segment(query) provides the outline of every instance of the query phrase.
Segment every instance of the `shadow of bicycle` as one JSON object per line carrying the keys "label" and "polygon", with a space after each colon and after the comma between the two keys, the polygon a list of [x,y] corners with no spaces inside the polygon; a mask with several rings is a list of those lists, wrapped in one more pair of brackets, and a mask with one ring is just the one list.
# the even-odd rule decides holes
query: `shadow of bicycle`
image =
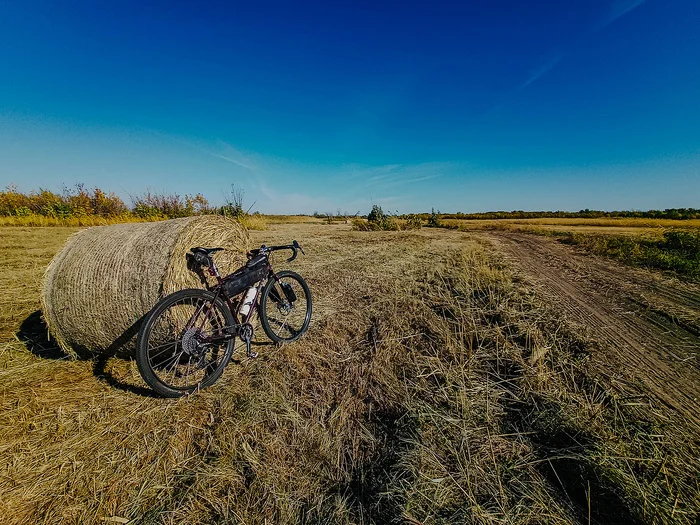
{"label": "shadow of bicycle", "polygon": [[[104,354],[96,354],[84,348],[76,348],[76,357],[70,356],[60,348],[56,340],[51,337],[47,326],[42,316],[41,309],[30,314],[21,324],[19,329],[16,333],[17,337],[32,354],[43,359],[62,360],[76,359],[82,361],[92,361],[92,372],[97,379],[106,383],[116,389],[146,397],[158,397],[152,390],[129,379],[124,379],[120,373],[115,373],[117,362],[133,364],[135,358],[133,354],[123,350],[127,343],[138,333],[143,317],[127,329]],[[241,365],[246,360],[244,346],[241,341],[237,341],[233,357],[229,365]],[[252,340],[252,347],[267,347],[274,346],[273,342],[267,341]]]}

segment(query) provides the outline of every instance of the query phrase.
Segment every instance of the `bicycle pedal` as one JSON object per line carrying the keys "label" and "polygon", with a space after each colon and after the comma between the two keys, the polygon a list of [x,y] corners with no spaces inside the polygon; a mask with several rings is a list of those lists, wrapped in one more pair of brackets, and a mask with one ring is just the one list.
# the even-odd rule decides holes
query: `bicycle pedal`
{"label": "bicycle pedal", "polygon": [[246,353],[247,357],[251,359],[256,358],[258,357],[258,353],[253,351],[251,347],[251,341],[250,337],[246,337],[244,341],[245,341],[246,347]]}

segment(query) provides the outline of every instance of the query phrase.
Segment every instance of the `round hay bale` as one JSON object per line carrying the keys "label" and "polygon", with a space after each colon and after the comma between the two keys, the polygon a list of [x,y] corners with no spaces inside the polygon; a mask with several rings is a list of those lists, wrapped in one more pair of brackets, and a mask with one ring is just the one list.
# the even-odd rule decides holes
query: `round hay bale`
{"label": "round hay bale", "polygon": [[73,356],[96,352],[111,355],[133,353],[135,341],[143,316],[165,295],[184,288],[204,287],[197,274],[188,269],[185,254],[194,246],[223,247],[227,250],[217,253],[215,259],[223,276],[244,264],[249,241],[246,229],[235,220],[215,215],[207,215],[147,223],[131,223],[89,228],[72,235],[49,265],[44,276],[42,299],[43,314],[50,332],[64,351]]}

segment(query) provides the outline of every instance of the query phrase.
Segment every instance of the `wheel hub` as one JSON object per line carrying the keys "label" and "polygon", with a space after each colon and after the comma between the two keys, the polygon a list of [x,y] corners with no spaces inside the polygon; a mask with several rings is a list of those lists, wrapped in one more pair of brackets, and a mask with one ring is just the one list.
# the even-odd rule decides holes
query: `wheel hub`
{"label": "wheel hub", "polygon": [[281,313],[285,315],[289,314],[293,307],[290,303],[285,301],[285,302],[277,304],[277,307],[280,312]]}

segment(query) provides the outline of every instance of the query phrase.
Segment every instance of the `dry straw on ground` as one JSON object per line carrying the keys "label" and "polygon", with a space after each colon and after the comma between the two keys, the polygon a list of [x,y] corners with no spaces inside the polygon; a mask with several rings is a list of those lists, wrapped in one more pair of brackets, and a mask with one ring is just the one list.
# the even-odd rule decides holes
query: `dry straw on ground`
{"label": "dry straw on ground", "polygon": [[[269,345],[259,331],[256,345],[260,358],[246,361],[239,351],[219,382],[194,396],[175,400],[147,397],[134,361],[118,359],[65,360],[37,337],[35,288],[21,288],[20,283],[33,284],[57,246],[56,235],[68,235],[65,229],[0,232],[0,258],[11,271],[0,272],[0,287],[10,303],[0,313],[0,337],[18,331],[0,350],[0,524],[109,523],[129,520],[129,524],[395,524],[569,525],[613,523],[696,524],[700,507],[697,435],[664,406],[648,402],[642,386],[625,379],[623,365],[598,361],[607,353],[571,327],[565,310],[542,302],[543,295],[508,264],[490,244],[495,236],[434,229],[405,232],[352,232],[344,225],[294,224],[252,234],[254,243],[281,244],[297,238],[307,253],[288,265],[307,279],[314,297],[314,317],[307,336],[285,346]],[[279,253],[273,267],[282,270],[286,254]]]}
{"label": "dry straw on ground", "polygon": [[64,351],[72,355],[88,352],[113,353],[127,353],[132,349],[134,336],[138,330],[140,320],[162,296],[183,288],[202,286],[200,279],[187,268],[186,253],[193,246],[222,247],[227,249],[216,256],[222,272],[230,272],[242,264],[248,245],[248,232],[236,221],[218,216],[199,216],[152,223],[124,224],[90,228],[74,234],[50,263],[44,277],[42,301],[43,314],[51,332]]}

